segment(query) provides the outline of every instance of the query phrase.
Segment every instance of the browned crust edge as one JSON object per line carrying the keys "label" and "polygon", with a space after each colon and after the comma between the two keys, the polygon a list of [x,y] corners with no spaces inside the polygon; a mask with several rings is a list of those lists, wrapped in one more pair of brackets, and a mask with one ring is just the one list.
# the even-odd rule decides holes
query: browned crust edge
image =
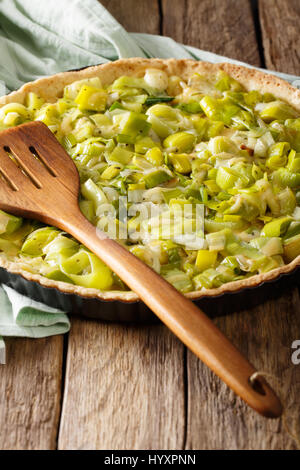
{"label": "browned crust edge", "polygon": [[[133,58],[124,59],[76,71],[60,73],[50,77],[42,78],[26,84],[18,90],[0,98],[0,107],[8,103],[15,102],[23,103],[26,94],[32,91],[38,94],[47,101],[53,102],[61,97],[65,86],[77,80],[98,76],[104,85],[110,84],[121,75],[142,76],[148,67],[163,69],[168,75],[177,75],[185,79],[197,72],[208,77],[216,74],[218,70],[223,70],[238,81],[248,90],[259,90],[264,93],[269,92],[273,94],[278,98],[288,103],[300,111],[300,91],[285,81],[275,76],[253,69],[229,63],[214,64],[186,59],[177,60],[173,59],[151,59]],[[28,280],[38,282],[42,287],[53,288],[67,294],[75,294],[85,297],[108,301],[114,301],[133,302],[139,300],[138,296],[133,292],[115,291],[101,291],[97,289],[87,288],[49,279],[37,274],[33,274],[21,268],[19,262],[12,262],[7,259],[4,253],[0,253],[0,266],[12,273],[17,274]],[[266,282],[274,280],[283,274],[287,274],[300,265],[300,255],[290,263],[274,270],[245,279],[224,284],[220,288],[208,289],[187,293],[186,296],[191,299],[200,299],[204,297],[212,297],[239,291],[245,288],[252,288]]]}

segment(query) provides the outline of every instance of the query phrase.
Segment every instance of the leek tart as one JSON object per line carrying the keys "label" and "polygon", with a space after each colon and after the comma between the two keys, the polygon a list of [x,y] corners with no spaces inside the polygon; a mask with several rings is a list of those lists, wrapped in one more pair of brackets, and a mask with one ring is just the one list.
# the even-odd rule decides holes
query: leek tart
{"label": "leek tart", "polygon": [[[212,64],[186,60],[136,59],[118,61],[74,72],[68,72],[35,81],[0,99],[0,130],[38,119],[45,123],[64,147],[77,166],[81,182],[80,209],[92,223],[112,236],[164,277],[179,290],[191,298],[218,294],[256,285],[293,270],[300,262],[300,92],[282,80],[255,70],[229,64]],[[112,299],[132,301],[138,298],[101,260],[71,237],[57,229],[0,211],[0,266],[47,287],[55,287],[62,291],[108,300]],[[202,208],[203,226],[191,242],[191,235],[195,235],[195,211],[198,206]],[[122,203],[128,216],[125,237],[120,235],[124,225]],[[184,222],[186,229],[184,234],[177,229]],[[182,210],[187,204],[191,209],[188,215]],[[167,219],[172,230],[166,231]],[[111,233],[112,222],[117,232]],[[158,209],[155,216],[149,209]]]}

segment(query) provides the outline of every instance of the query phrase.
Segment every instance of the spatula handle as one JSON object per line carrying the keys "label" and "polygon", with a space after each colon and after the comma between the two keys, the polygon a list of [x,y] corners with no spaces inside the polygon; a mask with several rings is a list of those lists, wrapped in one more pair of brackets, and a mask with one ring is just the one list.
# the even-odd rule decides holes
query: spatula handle
{"label": "spatula handle", "polygon": [[281,403],[273,391],[263,379],[258,379],[254,388],[250,383],[249,379],[256,370],[204,313],[166,281],[149,267],[115,241],[108,238],[100,232],[79,212],[76,217],[71,217],[68,222],[60,223],[61,227],[66,230],[85,245],[107,264],[144,302],[170,329],[189,348],[237,394],[255,410],[266,417],[279,417],[282,412]]}

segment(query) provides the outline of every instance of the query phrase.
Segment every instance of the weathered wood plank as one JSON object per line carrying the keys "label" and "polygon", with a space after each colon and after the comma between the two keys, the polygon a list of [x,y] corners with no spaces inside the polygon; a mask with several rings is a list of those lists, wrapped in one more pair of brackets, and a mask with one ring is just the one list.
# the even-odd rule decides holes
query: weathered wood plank
{"label": "weathered wood plank", "polygon": [[[188,424],[186,449],[295,449],[295,443],[286,432],[281,420],[268,420],[261,417],[249,408],[238,398],[193,355],[188,353]],[[300,367],[292,364],[291,357],[293,351],[291,347],[293,341],[300,338],[300,324],[299,319],[300,303],[297,288],[286,293],[286,295],[276,300],[269,301],[254,309],[219,318],[216,322],[220,328],[259,370],[269,372],[284,383],[281,389],[276,380],[270,380],[275,389],[285,400],[288,410],[288,417],[294,419],[299,417],[300,411],[299,385],[300,381]]]}
{"label": "weathered wood plank", "polygon": [[0,366],[0,394],[1,398],[0,415],[0,427],[1,431],[0,442],[0,449],[26,450],[51,449],[56,449],[56,442],[60,409],[63,345],[63,336],[56,336],[50,338],[33,340],[27,339],[6,339],[8,363],[4,366]]}
{"label": "weathered wood plank", "polygon": [[59,440],[59,449],[183,449],[184,433],[184,372],[183,359],[184,349],[177,339],[162,326],[124,326],[77,319],[72,322],[69,343],[66,376],[66,383]]}
{"label": "weathered wood plank", "polygon": [[159,0],[154,0],[101,0],[101,4],[119,21],[121,25],[125,27],[127,31],[134,32],[139,32],[153,34],[160,34]]}
{"label": "weathered wood plank", "polygon": [[254,65],[259,65],[259,55],[256,43],[254,24],[250,2],[250,0],[162,0],[162,10],[163,14],[162,23],[162,31],[164,35],[169,36],[182,43],[187,44],[236,59],[244,61]]}
{"label": "weathered wood plank", "polygon": [[266,66],[268,68],[292,74],[300,74],[300,37],[299,32],[300,10],[300,4],[299,0],[259,0],[260,22],[261,26]]}

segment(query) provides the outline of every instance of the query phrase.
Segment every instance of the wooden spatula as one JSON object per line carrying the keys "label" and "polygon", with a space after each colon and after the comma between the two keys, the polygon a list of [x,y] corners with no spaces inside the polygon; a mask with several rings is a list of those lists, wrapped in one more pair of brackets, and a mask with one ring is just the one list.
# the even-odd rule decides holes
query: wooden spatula
{"label": "wooden spatula", "polygon": [[33,122],[0,132],[0,208],[8,212],[28,218],[32,218],[57,227],[68,232],[98,256],[121,278],[180,339],[230,387],[253,408],[266,417],[279,417],[282,412],[281,403],[273,391],[263,379],[257,379],[254,386],[248,380],[256,370],[229,341],[203,312],[145,264],[115,241],[110,239],[96,228],[83,216],[78,206],[79,190],[79,177],[75,164],[46,126],[39,122]]}

